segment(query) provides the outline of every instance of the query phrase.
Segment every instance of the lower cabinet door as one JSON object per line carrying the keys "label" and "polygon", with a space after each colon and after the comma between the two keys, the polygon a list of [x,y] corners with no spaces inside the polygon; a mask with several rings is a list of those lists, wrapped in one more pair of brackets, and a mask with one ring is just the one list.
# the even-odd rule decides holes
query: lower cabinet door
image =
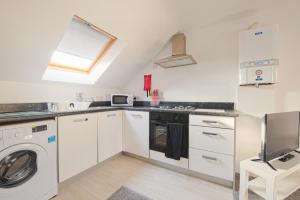
{"label": "lower cabinet door", "polygon": [[190,148],[189,151],[189,169],[204,174],[227,180],[229,181],[233,181],[233,174],[234,168],[233,163],[234,165],[234,160],[233,156],[221,154]]}
{"label": "lower cabinet door", "polygon": [[103,112],[99,113],[98,118],[98,158],[99,162],[100,162],[109,158],[121,152],[122,152],[122,111],[110,111],[108,112]]}
{"label": "lower cabinet door", "polygon": [[85,114],[65,116],[58,118],[58,146],[59,168],[59,183],[97,164],[97,114]]}
{"label": "lower cabinet door", "polygon": [[124,111],[124,117],[123,115],[124,123],[124,150],[127,152],[143,157],[149,158],[149,112],[135,111]]}

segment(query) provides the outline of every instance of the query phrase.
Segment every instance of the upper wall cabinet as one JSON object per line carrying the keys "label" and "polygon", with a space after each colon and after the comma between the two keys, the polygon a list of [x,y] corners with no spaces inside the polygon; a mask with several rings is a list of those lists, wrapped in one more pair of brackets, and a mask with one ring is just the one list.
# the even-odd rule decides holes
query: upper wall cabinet
{"label": "upper wall cabinet", "polygon": [[144,157],[149,158],[149,112],[133,111],[124,111],[124,151],[140,156]]}
{"label": "upper wall cabinet", "polygon": [[102,112],[98,114],[98,158],[99,162],[100,162],[109,158],[121,152],[122,152],[122,116],[122,111],[110,111],[108,112]]}
{"label": "upper wall cabinet", "polygon": [[59,155],[59,183],[97,164],[97,114],[91,113],[93,114],[85,114],[65,116],[58,118],[58,139]]}

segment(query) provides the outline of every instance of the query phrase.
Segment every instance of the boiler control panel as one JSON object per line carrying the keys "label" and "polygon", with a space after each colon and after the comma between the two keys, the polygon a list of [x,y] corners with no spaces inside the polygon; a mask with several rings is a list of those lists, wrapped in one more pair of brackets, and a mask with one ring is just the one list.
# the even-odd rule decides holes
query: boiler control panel
{"label": "boiler control panel", "polygon": [[240,85],[257,84],[266,84],[275,83],[277,79],[277,75],[276,71],[279,64],[279,60],[277,59],[264,59],[266,60],[261,60],[246,62],[240,64]]}

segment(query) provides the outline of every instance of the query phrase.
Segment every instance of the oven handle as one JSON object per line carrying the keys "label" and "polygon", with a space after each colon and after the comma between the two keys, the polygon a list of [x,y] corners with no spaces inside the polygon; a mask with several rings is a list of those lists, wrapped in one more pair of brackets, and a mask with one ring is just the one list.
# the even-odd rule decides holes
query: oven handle
{"label": "oven handle", "polygon": [[[150,120],[150,123],[153,124],[166,125],[168,125],[170,123],[172,124],[172,122],[160,122],[155,120]],[[188,125],[188,123],[187,123],[179,123],[177,124]],[[175,122],[174,121],[174,123],[175,123]]]}
{"label": "oven handle", "polygon": [[151,120],[151,124],[158,125],[163,125],[167,126],[169,124],[161,122],[153,120]]}

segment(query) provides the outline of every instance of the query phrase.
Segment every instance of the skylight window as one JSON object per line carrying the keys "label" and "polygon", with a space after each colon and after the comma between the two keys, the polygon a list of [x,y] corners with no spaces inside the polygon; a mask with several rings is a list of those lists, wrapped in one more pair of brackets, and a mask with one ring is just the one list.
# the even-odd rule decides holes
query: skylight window
{"label": "skylight window", "polygon": [[101,60],[110,49],[118,38],[108,33],[75,15],[70,24],[58,46],[51,58],[48,68],[73,72],[78,73],[84,73],[89,74]]}
{"label": "skylight window", "polygon": [[67,28],[64,35],[55,51],[53,53],[43,76],[41,80],[85,84],[95,84],[95,83],[111,64],[124,47],[124,42],[112,35],[94,25],[75,15]]}

